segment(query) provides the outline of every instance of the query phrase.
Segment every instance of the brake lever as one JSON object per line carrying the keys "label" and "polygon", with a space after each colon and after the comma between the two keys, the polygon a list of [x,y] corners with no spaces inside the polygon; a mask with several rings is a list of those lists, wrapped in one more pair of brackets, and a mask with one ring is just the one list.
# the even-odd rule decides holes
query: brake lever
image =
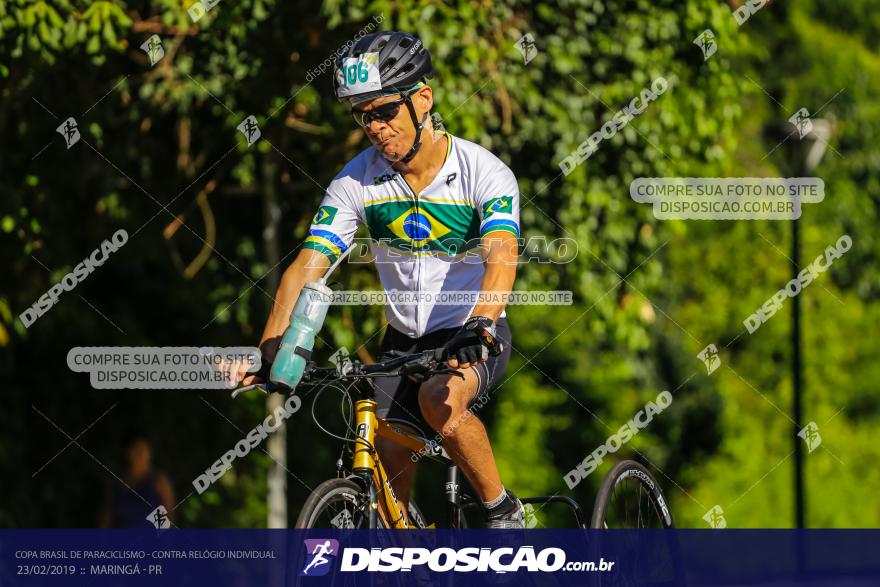
{"label": "brake lever", "polygon": [[282,394],[291,390],[285,385],[276,383],[269,381],[271,382],[263,382],[240,387],[233,390],[230,396],[234,399],[243,394],[252,391],[257,390],[261,391],[264,395],[268,395],[273,392],[282,393]]}
{"label": "brake lever", "polygon": [[239,387],[232,391],[231,396],[234,399],[243,394],[255,390],[259,390],[268,396],[268,391],[264,383],[255,384]]}

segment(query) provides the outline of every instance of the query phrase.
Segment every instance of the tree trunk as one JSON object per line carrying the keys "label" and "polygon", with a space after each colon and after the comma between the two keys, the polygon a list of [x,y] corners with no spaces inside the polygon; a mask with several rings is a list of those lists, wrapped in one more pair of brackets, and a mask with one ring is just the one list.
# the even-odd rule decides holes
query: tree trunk
{"label": "tree trunk", "polygon": [[[267,450],[271,460],[268,475],[268,507],[267,528],[287,528],[287,493],[286,424],[282,424],[267,440]],[[276,162],[272,156],[264,156],[262,165],[264,193],[264,224],[263,239],[268,267],[275,267],[280,259],[280,243],[279,239],[280,215],[276,180],[277,176]],[[281,394],[270,394],[267,400],[267,412],[274,412],[277,407],[283,407],[285,397]],[[266,289],[274,294],[279,286],[279,271],[273,270],[267,278]]]}

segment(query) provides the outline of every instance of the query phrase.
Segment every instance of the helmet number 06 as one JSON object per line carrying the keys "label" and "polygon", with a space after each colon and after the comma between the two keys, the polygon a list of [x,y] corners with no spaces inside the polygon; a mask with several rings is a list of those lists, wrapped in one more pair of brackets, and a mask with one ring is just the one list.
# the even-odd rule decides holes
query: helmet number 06
{"label": "helmet number 06", "polygon": [[383,89],[382,87],[378,65],[378,53],[364,53],[357,57],[349,57],[341,60],[336,69],[336,79],[339,90],[338,97],[345,97]]}
{"label": "helmet number 06", "polygon": [[347,67],[347,72],[346,81],[347,85],[353,85],[358,82],[363,83],[367,82],[369,78],[369,70],[367,64],[363,61],[359,60],[356,64],[352,64]]}

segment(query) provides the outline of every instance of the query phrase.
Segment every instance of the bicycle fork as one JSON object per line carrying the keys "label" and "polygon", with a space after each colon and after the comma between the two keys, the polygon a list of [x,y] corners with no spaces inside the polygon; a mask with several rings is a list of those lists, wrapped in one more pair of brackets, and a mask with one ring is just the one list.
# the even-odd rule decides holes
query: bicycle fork
{"label": "bicycle fork", "polygon": [[369,504],[370,528],[379,528],[378,518],[380,504],[388,518],[387,523],[394,528],[408,528],[409,525],[391,485],[385,470],[375,451],[375,440],[378,423],[376,416],[376,402],[371,399],[362,399],[355,402],[355,427],[356,435],[352,471],[362,482],[369,495]]}

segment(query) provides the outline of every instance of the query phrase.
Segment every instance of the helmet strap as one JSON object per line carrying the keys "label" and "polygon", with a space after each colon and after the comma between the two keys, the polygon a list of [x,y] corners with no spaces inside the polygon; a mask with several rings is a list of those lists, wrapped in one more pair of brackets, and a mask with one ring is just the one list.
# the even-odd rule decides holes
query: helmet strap
{"label": "helmet strap", "polygon": [[412,122],[416,131],[416,136],[413,145],[407,153],[401,160],[402,163],[408,163],[417,153],[421,145],[421,133],[428,119],[428,113],[426,112],[423,117],[421,122],[418,121],[414,106],[409,95],[407,95],[405,103],[410,114]]}

